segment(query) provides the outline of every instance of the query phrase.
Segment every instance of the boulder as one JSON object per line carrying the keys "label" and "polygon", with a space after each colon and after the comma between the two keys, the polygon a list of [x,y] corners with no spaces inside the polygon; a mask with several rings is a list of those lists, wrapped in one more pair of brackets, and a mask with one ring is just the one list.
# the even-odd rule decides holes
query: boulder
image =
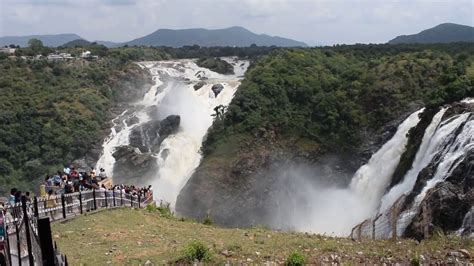
{"label": "boulder", "polygon": [[116,160],[113,171],[113,175],[114,183],[119,184],[123,183],[127,184],[142,185],[146,185],[153,176],[158,170],[158,166],[156,158],[149,153],[142,153],[137,149],[131,146],[119,146],[113,154],[113,155]]}
{"label": "boulder", "polygon": [[163,140],[170,135],[175,133],[178,130],[180,122],[180,116],[176,115],[172,115],[163,120],[152,120],[146,123],[140,125],[133,128],[130,134],[130,145],[134,147],[139,149],[141,153],[150,152],[155,153],[159,152],[160,145]]}
{"label": "boulder", "polygon": [[211,89],[214,93],[214,94],[216,98],[224,88],[225,87],[221,84],[216,84],[214,85],[213,85]]}
{"label": "boulder", "polygon": [[134,125],[138,123],[139,122],[139,118],[137,116],[133,115],[125,119],[125,122],[127,125],[128,126]]}
{"label": "boulder", "polygon": [[205,85],[207,84],[207,83],[203,81],[200,81],[193,86],[193,87],[195,91],[200,89],[201,88]]}

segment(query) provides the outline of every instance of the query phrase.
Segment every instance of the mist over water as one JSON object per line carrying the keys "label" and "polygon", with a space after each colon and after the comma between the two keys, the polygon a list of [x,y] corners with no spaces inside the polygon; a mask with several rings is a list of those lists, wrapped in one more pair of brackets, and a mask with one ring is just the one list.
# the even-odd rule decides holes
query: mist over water
{"label": "mist over water", "polygon": [[[274,227],[285,228],[324,234],[344,236],[349,234],[353,226],[359,223],[377,212],[382,197],[389,184],[403,152],[408,139],[407,132],[419,122],[419,115],[423,110],[423,108],[408,117],[398,128],[394,136],[386,143],[370,158],[369,162],[358,169],[349,183],[342,185],[334,185],[327,182],[328,178],[314,166],[296,165],[276,170],[275,173],[281,173],[275,186],[277,190],[288,191],[280,196],[277,205],[276,213],[271,222]],[[329,164],[318,166],[334,168],[337,166]],[[335,179],[342,178],[337,176],[331,176]]]}

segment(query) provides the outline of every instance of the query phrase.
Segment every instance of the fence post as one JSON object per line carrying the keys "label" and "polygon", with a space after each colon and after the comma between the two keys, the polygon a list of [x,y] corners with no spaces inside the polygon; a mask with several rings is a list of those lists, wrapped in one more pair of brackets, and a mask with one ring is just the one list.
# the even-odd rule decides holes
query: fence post
{"label": "fence post", "polygon": [[17,251],[18,261],[18,265],[21,266],[21,243],[20,238],[18,225],[18,221],[16,221],[15,224],[16,237],[17,243]]}
{"label": "fence post", "polygon": [[7,249],[6,249],[8,261],[11,263],[11,245],[9,237],[8,228],[8,226],[6,226],[5,229],[6,229],[5,236],[7,245]]}
{"label": "fence post", "polygon": [[[21,199],[23,214],[23,218],[25,229],[26,238],[27,246],[28,257],[29,263],[30,265],[34,265],[34,260],[32,252],[31,233],[29,229],[30,225],[29,223],[29,219],[27,211],[27,207],[26,196],[22,196]],[[21,257],[18,259],[21,260]]]}
{"label": "fence post", "polygon": [[115,190],[113,187],[112,191],[113,201],[113,205],[115,208],[116,204],[115,195]]}
{"label": "fence post", "polygon": [[79,191],[79,200],[80,214],[83,214],[83,207],[82,198],[82,194],[80,190]]}
{"label": "fence post", "polygon": [[392,236],[392,240],[394,240],[394,242],[397,238],[397,222],[398,214],[397,212],[398,206],[394,206],[396,207],[391,210],[391,222]]}
{"label": "fence post", "polygon": [[52,235],[51,230],[50,221],[48,217],[38,219],[37,224],[38,222],[38,231],[39,243],[41,248],[42,260],[42,265],[55,265],[55,256],[53,246]]}
{"label": "fence post", "polygon": [[130,198],[131,208],[133,208],[133,194],[130,194]]}
{"label": "fence post", "polygon": [[105,205],[105,208],[108,208],[108,203],[107,194],[107,190],[104,190]]}
{"label": "fence post", "polygon": [[37,198],[38,197],[34,197],[33,201],[34,211],[34,215],[37,219],[39,216],[38,202]]}
{"label": "fence post", "polygon": [[430,214],[429,211],[426,201],[423,201],[422,206],[422,223],[423,229],[424,239],[428,239],[429,237]]}
{"label": "fence post", "polygon": [[61,198],[62,210],[63,218],[66,219],[66,209],[65,198],[64,194],[61,194]]}
{"label": "fence post", "polygon": [[140,205],[141,197],[139,192],[138,197],[138,208],[141,208],[141,203]]}
{"label": "fence post", "polygon": [[359,224],[357,230],[357,235],[358,241],[361,241],[362,227],[363,224]]}
{"label": "fence post", "polygon": [[123,206],[123,199],[122,190],[120,190],[120,205]]}
{"label": "fence post", "polygon": [[376,222],[382,215],[383,214],[379,214],[373,219],[372,226],[372,239],[375,240],[376,238]]}
{"label": "fence post", "polygon": [[97,208],[96,197],[96,192],[94,187],[93,189],[93,198],[94,210],[98,209]]}

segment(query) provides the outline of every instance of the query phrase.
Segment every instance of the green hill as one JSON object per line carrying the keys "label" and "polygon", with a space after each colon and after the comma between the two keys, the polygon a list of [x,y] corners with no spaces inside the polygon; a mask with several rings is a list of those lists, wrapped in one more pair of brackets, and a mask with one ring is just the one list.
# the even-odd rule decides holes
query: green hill
{"label": "green hill", "polygon": [[73,48],[76,47],[82,47],[87,46],[91,44],[90,42],[84,39],[75,39],[77,40],[70,41],[61,45],[63,47]]}
{"label": "green hill", "polygon": [[465,25],[461,25],[452,23],[444,23],[432,28],[422,31],[418,34],[406,35],[399,36],[393,39],[388,42],[390,44],[413,43],[441,43],[464,42],[474,42],[474,27],[469,26]]}

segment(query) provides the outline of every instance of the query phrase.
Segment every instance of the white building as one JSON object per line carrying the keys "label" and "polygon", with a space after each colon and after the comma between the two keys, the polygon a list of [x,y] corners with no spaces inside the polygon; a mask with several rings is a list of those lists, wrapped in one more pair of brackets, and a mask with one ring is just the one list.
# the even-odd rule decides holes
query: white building
{"label": "white building", "polygon": [[17,48],[13,48],[4,47],[0,48],[0,53],[13,54],[15,53],[16,49]]}

